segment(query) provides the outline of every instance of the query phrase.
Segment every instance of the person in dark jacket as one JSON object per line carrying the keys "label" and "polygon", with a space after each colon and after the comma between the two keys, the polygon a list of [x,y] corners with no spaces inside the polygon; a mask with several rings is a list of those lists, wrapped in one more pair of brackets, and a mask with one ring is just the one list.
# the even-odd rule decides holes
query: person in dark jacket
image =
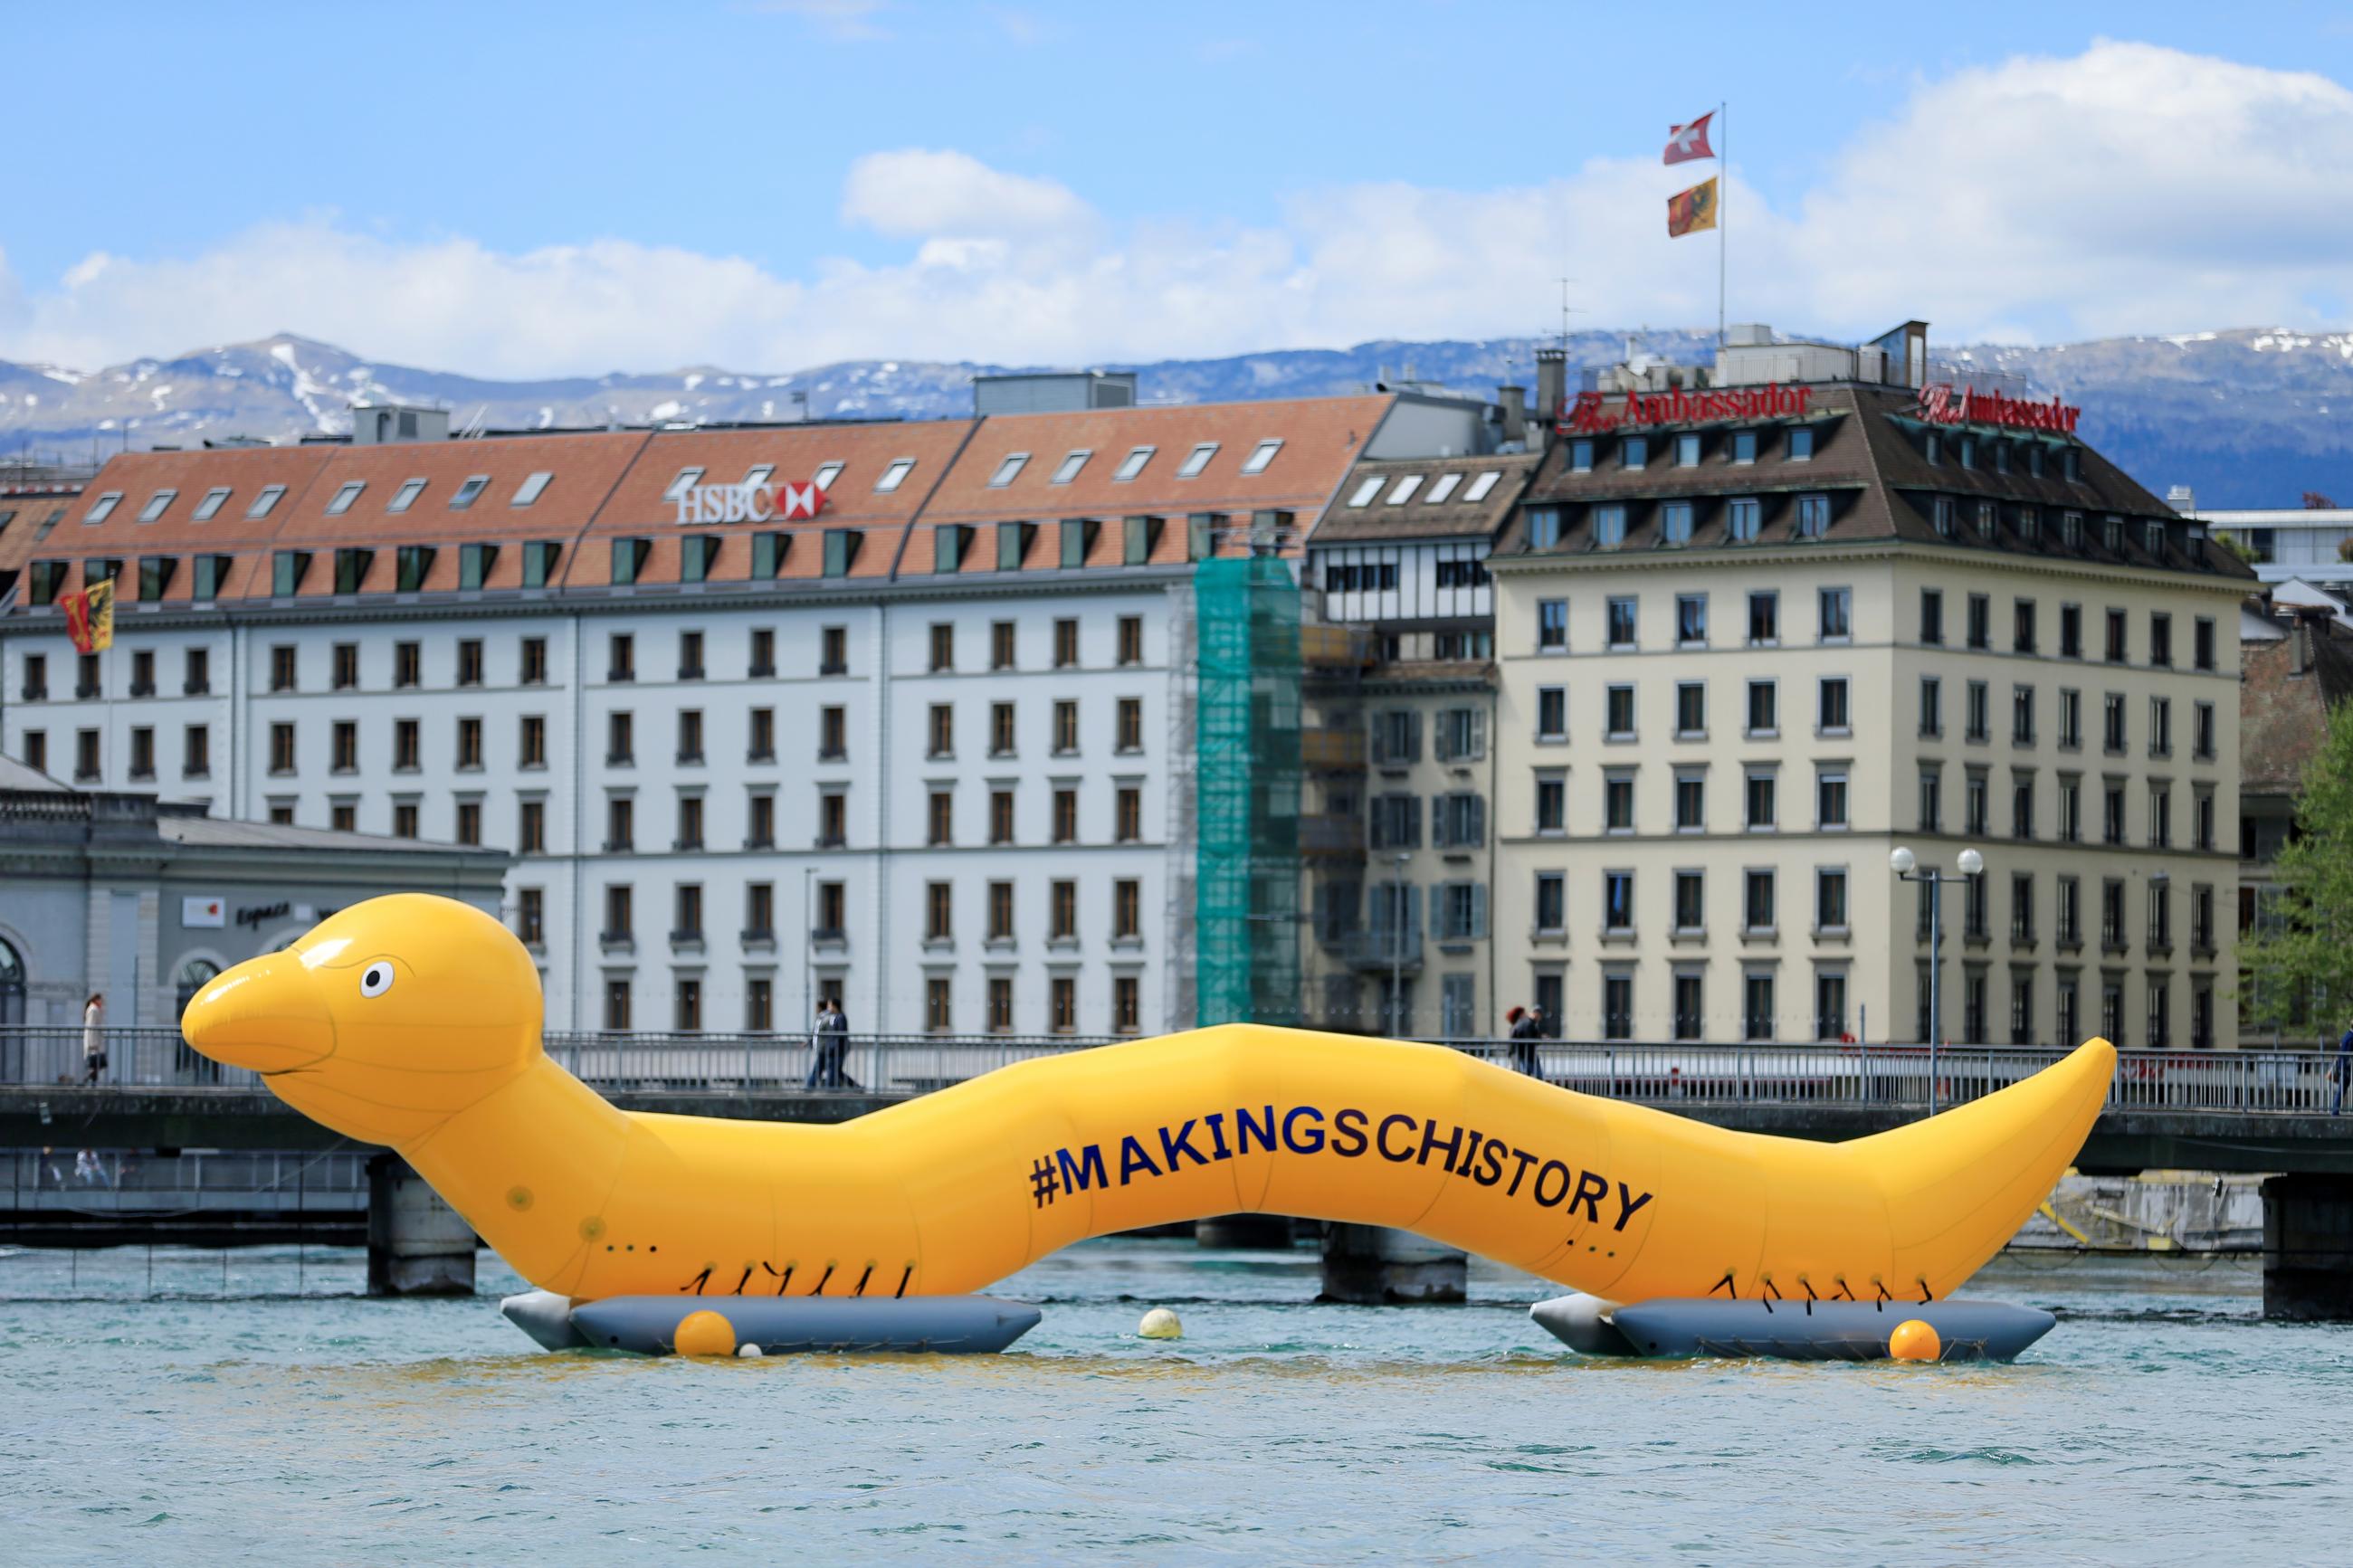
{"label": "person in dark jacket", "polygon": [[1537,1043],[1543,1034],[1543,1015],[1541,1007],[1533,1007],[1525,1012],[1515,1006],[1510,1014],[1513,1065],[1514,1069],[1533,1077],[1541,1077]]}
{"label": "person in dark jacket", "polygon": [[2331,1073],[2335,1087],[2331,1110],[2332,1117],[2341,1114],[2348,1083],[2353,1080],[2353,1027],[2349,1027],[2340,1038]]}

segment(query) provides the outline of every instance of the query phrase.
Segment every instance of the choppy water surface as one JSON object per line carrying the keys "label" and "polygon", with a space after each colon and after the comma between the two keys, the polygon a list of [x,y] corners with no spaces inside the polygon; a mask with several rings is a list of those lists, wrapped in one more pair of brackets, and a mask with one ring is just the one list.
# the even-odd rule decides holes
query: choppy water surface
{"label": "choppy water surface", "polygon": [[[999,1291],[1047,1303],[1045,1323],[1001,1358],[785,1358],[719,1363],[540,1352],[498,1316],[492,1297],[515,1282],[486,1256],[480,1300],[383,1303],[322,1292],[356,1289],[357,1254],[239,1253],[221,1254],[157,1254],[152,1300],[144,1251],[0,1258],[0,1560],[393,1562],[560,1552],[566,1563],[636,1563],[684,1549],[827,1562],[942,1554],[981,1563],[1091,1556],[1109,1561],[1609,1558],[1694,1561],[2344,1562],[2352,1521],[2353,1330],[2261,1323],[2252,1268],[1998,1266],[1971,1290],[2056,1308],[2066,1321],[2021,1363],[1987,1368],[1580,1362],[1525,1319],[1539,1285],[1499,1270],[1475,1270],[1471,1307],[1414,1310],[1314,1306],[1315,1256],[1204,1252],[1175,1241],[1103,1241],[1048,1260]],[[1173,1346],[1131,1337],[1145,1305],[1174,1304],[1188,1333]]]}

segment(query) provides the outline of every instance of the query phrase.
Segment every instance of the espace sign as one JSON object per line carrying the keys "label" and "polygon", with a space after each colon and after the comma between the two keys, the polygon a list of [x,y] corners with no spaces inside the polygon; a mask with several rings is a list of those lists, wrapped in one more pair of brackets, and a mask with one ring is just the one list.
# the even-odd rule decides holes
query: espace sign
{"label": "espace sign", "polygon": [[681,525],[788,521],[815,519],[828,503],[825,490],[814,480],[804,483],[773,483],[691,486],[676,495],[676,522]]}

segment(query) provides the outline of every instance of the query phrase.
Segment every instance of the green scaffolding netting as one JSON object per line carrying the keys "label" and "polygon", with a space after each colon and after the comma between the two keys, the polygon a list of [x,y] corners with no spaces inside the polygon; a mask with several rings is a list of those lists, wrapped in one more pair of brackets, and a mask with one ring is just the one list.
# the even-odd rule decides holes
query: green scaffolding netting
{"label": "green scaffolding netting", "polygon": [[1197,568],[1194,587],[1198,645],[1197,724],[1197,1017],[1202,1026],[1238,1021],[1293,1025],[1301,1012],[1298,832],[1301,793],[1299,590],[1284,561],[1258,555],[1205,561]]}

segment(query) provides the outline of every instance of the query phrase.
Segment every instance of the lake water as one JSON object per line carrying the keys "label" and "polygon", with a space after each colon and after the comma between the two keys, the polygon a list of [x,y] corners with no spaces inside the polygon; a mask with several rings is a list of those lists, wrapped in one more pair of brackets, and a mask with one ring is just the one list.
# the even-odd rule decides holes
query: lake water
{"label": "lake water", "polygon": [[[1695,1562],[2345,1563],[2353,1524],[2353,1330],[2260,1322],[2253,1266],[2003,1261],[1969,1291],[2054,1308],[2064,1321],[2021,1363],[1990,1367],[1579,1361],[1525,1318],[1539,1283],[1475,1265],[1469,1307],[1370,1310],[1314,1305],[1315,1254],[1206,1253],[1180,1241],[1111,1240],[1073,1247],[998,1290],[1046,1304],[1045,1322],[999,1358],[787,1358],[718,1363],[541,1352],[497,1314],[494,1296],[518,1286],[487,1254],[476,1300],[385,1302],[359,1300],[360,1254],[252,1250],[221,1253],[155,1254],[142,1252],[0,1257],[0,1561],[411,1563],[470,1557],[634,1563],[693,1549],[733,1561],[1327,1561],[1360,1557],[1512,1563],[1559,1558]],[[1155,1303],[1180,1311],[1187,1337],[1171,1345],[1134,1339],[1135,1321]]]}

